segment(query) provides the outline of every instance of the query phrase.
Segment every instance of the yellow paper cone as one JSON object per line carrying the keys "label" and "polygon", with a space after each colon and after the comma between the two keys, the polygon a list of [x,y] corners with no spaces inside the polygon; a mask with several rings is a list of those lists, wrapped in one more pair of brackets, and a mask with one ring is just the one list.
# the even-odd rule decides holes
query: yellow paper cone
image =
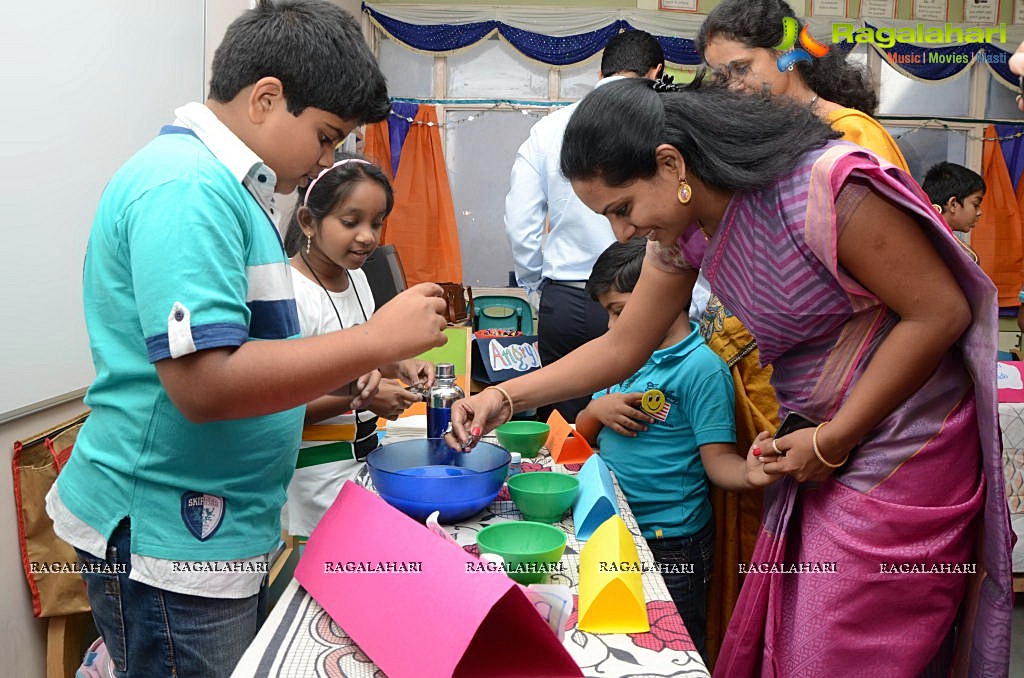
{"label": "yellow paper cone", "polygon": [[578,629],[594,633],[642,633],[650,630],[642,582],[642,568],[633,538],[620,517],[615,514],[599,526],[581,550],[580,559]]}

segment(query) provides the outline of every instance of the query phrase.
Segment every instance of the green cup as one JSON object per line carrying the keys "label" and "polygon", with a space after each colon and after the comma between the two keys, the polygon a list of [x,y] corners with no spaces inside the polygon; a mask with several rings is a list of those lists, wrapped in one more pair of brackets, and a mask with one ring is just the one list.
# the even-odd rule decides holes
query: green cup
{"label": "green cup", "polygon": [[512,420],[498,427],[495,431],[499,444],[511,452],[519,452],[523,458],[535,458],[540,449],[546,442],[551,429],[547,423],[534,421],[524,421]]}
{"label": "green cup", "polygon": [[514,502],[526,520],[544,523],[558,523],[575,501],[579,487],[579,482],[576,477],[556,472],[527,472],[510,476],[507,482],[510,494]]}
{"label": "green cup", "polygon": [[505,573],[520,584],[541,583],[552,571],[557,571],[558,565],[565,548],[567,539],[563,531],[550,525],[526,521],[507,521],[485,527],[477,534],[477,545],[481,553],[491,553],[500,555],[505,561]]}

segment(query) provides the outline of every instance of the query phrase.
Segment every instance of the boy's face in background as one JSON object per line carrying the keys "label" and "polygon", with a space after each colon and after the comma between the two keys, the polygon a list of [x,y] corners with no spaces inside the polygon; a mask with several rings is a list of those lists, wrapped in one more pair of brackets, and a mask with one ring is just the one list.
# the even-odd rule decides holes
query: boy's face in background
{"label": "boy's face in background", "polygon": [[954,198],[948,202],[943,214],[951,228],[955,231],[967,233],[975,226],[982,213],[980,206],[984,195],[983,191],[977,191],[965,197],[962,203]]}
{"label": "boy's face in background", "polygon": [[260,136],[264,142],[260,150],[254,149],[277,176],[276,192],[282,194],[292,193],[300,185],[308,185],[321,171],[334,163],[335,148],[358,124],[354,121],[346,121],[325,110],[309,107],[297,116],[289,112],[285,101],[281,98],[282,106],[277,106],[266,117],[265,124],[261,126]]}
{"label": "boy's face in background", "polygon": [[630,297],[631,293],[620,292],[612,289],[604,293],[597,295],[598,302],[607,312],[609,317],[608,324],[608,328],[611,329],[617,320]]}

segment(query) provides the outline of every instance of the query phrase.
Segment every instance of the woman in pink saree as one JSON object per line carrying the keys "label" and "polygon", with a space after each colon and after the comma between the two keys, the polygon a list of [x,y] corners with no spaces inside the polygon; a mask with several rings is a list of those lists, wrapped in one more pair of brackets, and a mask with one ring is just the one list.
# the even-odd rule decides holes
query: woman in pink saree
{"label": "woman in pink saree", "polygon": [[603,388],[634,372],[675,316],[687,307],[696,269],[702,267],[714,291],[756,336],[763,361],[771,363],[782,416],[795,411],[821,424],[772,439],[763,431],[747,455],[780,480],[767,493],[762,532],[714,671],[723,677],[859,675],[915,678],[920,675],[1007,676],[1011,598],[1008,521],[995,405],[996,289],[959,248],[911,177],[861,148],[841,141],[810,110],[763,96],[738,94],[715,87],[681,91],[636,79],[603,87],[584,99],[567,128],[561,166],[585,204],[608,217],[619,240],[645,234],[651,242],[639,284],[612,330],[556,363],[454,405],[454,436],[468,442],[471,430],[494,428],[517,410]]}

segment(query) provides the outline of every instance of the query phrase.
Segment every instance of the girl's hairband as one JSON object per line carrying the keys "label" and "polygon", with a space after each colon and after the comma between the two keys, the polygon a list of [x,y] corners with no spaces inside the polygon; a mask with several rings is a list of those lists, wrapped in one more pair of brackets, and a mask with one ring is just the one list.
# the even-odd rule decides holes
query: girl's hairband
{"label": "girl's hairband", "polygon": [[303,202],[303,206],[308,206],[308,200],[316,183],[325,175],[338,167],[352,162],[364,164],[373,164],[368,161],[360,158],[346,158],[336,162],[330,167],[326,168],[319,173],[308,186],[306,190]]}

